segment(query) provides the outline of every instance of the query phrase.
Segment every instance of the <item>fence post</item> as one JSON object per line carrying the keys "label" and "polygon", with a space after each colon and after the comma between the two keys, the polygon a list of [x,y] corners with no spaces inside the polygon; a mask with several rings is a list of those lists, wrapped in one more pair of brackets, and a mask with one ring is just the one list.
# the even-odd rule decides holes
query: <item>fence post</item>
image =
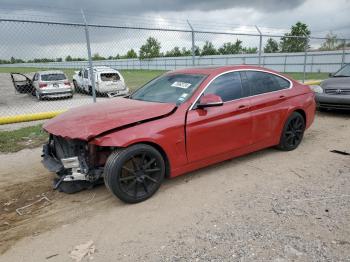
{"label": "fence post", "polygon": [[187,22],[191,30],[192,46],[192,65],[195,66],[195,33],[193,28],[188,19]]}
{"label": "fence post", "polygon": [[92,58],[91,54],[90,39],[88,25],[82,8],[81,11],[82,16],[85,26],[85,32],[87,48],[88,56],[89,67],[90,75],[91,79],[90,79],[92,87],[92,90],[93,102],[96,103],[96,94],[95,83],[95,79],[93,69]]}
{"label": "fence post", "polygon": [[308,39],[309,38],[305,37],[304,53],[304,57],[303,70],[303,77],[302,82],[305,83],[306,77],[306,70],[307,54]]}
{"label": "fence post", "polygon": [[287,56],[286,54],[285,56],[284,63],[284,67],[283,72],[286,72]]}
{"label": "fence post", "polygon": [[343,43],[342,56],[341,67],[343,67],[345,62],[345,53],[346,41],[344,38]]}
{"label": "fence post", "polygon": [[259,28],[257,28],[259,27],[255,25],[255,27],[259,34],[259,49],[258,53],[259,57],[258,58],[259,62],[259,66],[261,66],[261,61],[262,45],[262,34]]}

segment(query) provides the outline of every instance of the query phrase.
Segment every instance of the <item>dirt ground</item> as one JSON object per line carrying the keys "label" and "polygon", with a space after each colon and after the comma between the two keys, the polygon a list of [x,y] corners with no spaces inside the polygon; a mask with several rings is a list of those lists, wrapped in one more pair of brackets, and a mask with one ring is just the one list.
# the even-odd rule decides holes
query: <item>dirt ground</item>
{"label": "dirt ground", "polygon": [[[127,205],[115,198],[102,186],[72,195],[51,191],[51,175],[40,165],[40,149],[24,150],[14,154],[0,155],[0,260],[5,261],[73,261],[69,253],[78,245],[92,241],[95,248],[83,261],[274,261],[350,261],[350,156],[329,152],[334,149],[350,152],[350,115],[343,113],[318,113],[314,125],[306,132],[304,140],[297,150],[290,152],[281,152],[274,149],[268,149],[218,164],[165,182],[157,194],[147,201],[134,205]],[[23,215],[16,214],[16,208],[32,203],[44,196],[48,197],[23,211]]]}

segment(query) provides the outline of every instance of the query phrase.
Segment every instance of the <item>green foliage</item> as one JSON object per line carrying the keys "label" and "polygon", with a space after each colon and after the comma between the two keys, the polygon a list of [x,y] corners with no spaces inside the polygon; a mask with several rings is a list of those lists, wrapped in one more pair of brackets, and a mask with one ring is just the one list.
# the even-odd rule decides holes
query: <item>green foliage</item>
{"label": "green foliage", "polygon": [[279,51],[279,49],[278,42],[275,40],[271,38],[270,37],[267,41],[267,42],[264,48],[264,53],[274,53]]}
{"label": "green foliage", "polygon": [[106,60],[106,58],[102,56],[99,55],[99,53],[95,53],[92,57],[92,60],[96,61],[101,60]]}
{"label": "green foliage", "polygon": [[177,47],[175,47],[171,50],[166,52],[165,56],[168,57],[177,57],[182,56],[182,53],[179,47],[175,46]]}
{"label": "green foliage", "polygon": [[[280,44],[280,48],[282,52],[301,52],[305,50],[305,48],[309,48],[309,44],[308,46],[309,41],[308,37],[310,36],[311,32],[308,28],[309,27],[305,24],[301,22],[297,22],[296,24],[291,27],[291,31],[290,33],[286,33],[285,36],[281,38]],[[303,37],[305,38],[289,37],[287,36],[298,36]]]}
{"label": "green foliage", "polygon": [[140,49],[139,54],[140,59],[148,59],[161,56],[160,55],[160,50],[161,46],[159,41],[155,38],[153,37],[149,37],[144,45],[142,45]]}
{"label": "green foliage", "polygon": [[243,49],[243,53],[249,54],[253,54],[257,53],[258,49],[257,47],[244,47]]}
{"label": "green foliage", "polygon": [[131,50],[127,51],[127,53],[125,57],[128,58],[137,58],[137,53],[133,50],[135,49],[129,49]]}
{"label": "green foliage", "polygon": [[65,61],[69,62],[70,61],[86,61],[86,59],[82,58],[72,58],[69,54],[65,59]]}
{"label": "green foliage", "polygon": [[201,56],[210,55],[214,55],[218,54],[217,50],[216,49],[212,43],[208,41],[206,41],[200,53]]}
{"label": "green foliage", "polygon": [[218,52],[223,55],[230,54],[237,54],[242,53],[243,49],[242,45],[242,41],[238,39],[237,39],[235,43],[229,42],[223,44],[223,46],[218,49]]}

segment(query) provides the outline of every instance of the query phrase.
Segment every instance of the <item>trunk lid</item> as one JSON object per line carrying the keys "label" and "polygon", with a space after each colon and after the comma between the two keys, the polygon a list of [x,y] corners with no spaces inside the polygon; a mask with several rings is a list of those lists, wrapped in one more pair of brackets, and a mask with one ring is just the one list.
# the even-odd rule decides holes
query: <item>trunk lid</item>
{"label": "trunk lid", "polygon": [[124,98],[114,98],[107,101],[94,104],[92,104],[71,109],[46,122],[43,126],[44,130],[50,133],[64,138],[86,140],[93,138],[104,132],[121,127],[154,118],[161,117],[170,113],[175,109],[176,105],[172,104],[148,102],[128,99]]}

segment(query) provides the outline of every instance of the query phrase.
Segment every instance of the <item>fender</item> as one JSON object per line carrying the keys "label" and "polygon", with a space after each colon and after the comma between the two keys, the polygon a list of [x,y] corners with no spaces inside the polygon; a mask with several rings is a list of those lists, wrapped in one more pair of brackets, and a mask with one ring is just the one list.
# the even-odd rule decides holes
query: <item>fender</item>
{"label": "fender", "polygon": [[143,123],[125,128],[107,132],[90,140],[88,143],[103,147],[126,147],[138,143],[150,143],[155,144],[161,148],[162,148],[167,157],[170,164],[171,170],[187,164],[187,158],[185,142],[185,121],[184,119],[185,115],[176,111],[166,118],[162,117],[160,121],[156,120]]}

